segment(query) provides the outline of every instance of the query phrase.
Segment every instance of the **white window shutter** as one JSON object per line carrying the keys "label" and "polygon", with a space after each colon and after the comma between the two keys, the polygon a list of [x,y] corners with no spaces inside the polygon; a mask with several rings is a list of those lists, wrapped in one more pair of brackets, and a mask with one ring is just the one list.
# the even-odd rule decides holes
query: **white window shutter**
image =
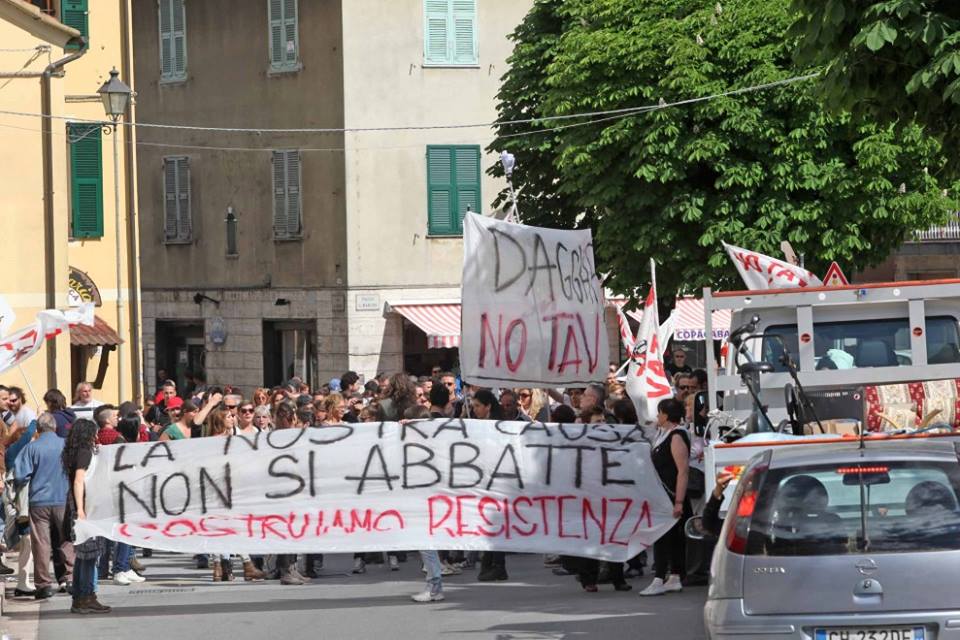
{"label": "white window shutter", "polygon": [[453,63],[458,64],[476,64],[478,60],[476,29],[476,0],[452,0],[452,20],[453,26],[452,32]]}
{"label": "white window shutter", "polygon": [[270,54],[271,65],[276,66],[282,66],[284,59],[283,26],[283,4],[284,0],[268,0],[269,28]]}
{"label": "white window shutter", "polygon": [[172,29],[173,51],[174,58],[173,71],[174,76],[178,78],[184,78],[186,75],[187,61],[186,24],[184,0],[171,0],[172,8]]}
{"label": "white window shutter", "polygon": [[451,54],[450,39],[451,31],[450,24],[451,20],[449,0],[425,0],[424,11],[425,16],[424,31],[424,55],[426,63],[440,64],[451,62]]}
{"label": "white window shutter", "polygon": [[297,64],[298,60],[298,11],[297,0],[284,0],[283,9],[284,7],[283,17],[284,55],[283,60],[287,66],[293,66]]}

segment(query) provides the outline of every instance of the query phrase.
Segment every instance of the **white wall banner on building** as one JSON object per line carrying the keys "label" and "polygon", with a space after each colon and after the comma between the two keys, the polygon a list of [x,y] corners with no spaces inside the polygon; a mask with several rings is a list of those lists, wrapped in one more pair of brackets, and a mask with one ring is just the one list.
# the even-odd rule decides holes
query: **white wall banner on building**
{"label": "white wall banner on building", "polygon": [[464,257],[462,295],[462,332],[460,352],[461,371],[465,381],[484,386],[581,386],[593,382],[604,382],[609,356],[602,289],[595,271],[591,232],[587,230],[557,230],[514,224],[468,213],[464,219]]}
{"label": "white wall banner on building", "polygon": [[554,424],[465,420],[431,420],[402,424],[394,422],[280,430],[256,435],[104,446],[99,449],[86,481],[87,499],[86,519],[77,523],[78,542],[96,535],[140,546],[190,553],[281,553],[453,549],[556,553],[625,562],[656,540],[674,524],[671,502],[650,463],[650,447],[641,426]]}

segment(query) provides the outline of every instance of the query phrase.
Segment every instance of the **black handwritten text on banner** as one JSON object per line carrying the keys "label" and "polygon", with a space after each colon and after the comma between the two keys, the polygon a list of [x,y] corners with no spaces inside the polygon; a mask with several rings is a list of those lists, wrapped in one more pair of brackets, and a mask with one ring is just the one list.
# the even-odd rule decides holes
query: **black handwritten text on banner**
{"label": "black handwritten text on banner", "polygon": [[632,557],[673,526],[672,506],[649,461],[649,446],[639,428],[616,425],[565,425],[511,422],[433,420],[406,424],[394,423],[348,425],[263,432],[254,437],[210,438],[101,447],[87,480],[87,519],[77,523],[78,541],[97,535],[139,546],[194,553],[259,553],[369,551],[413,549],[469,549],[560,553],[621,561]]}
{"label": "black handwritten text on banner", "polygon": [[609,350],[604,318],[604,303],[601,286],[595,272],[591,232],[587,230],[567,231],[516,225],[468,212],[464,220],[464,255],[462,305],[461,366],[464,380],[484,386],[513,386],[517,385],[564,386],[604,381],[609,360]]}

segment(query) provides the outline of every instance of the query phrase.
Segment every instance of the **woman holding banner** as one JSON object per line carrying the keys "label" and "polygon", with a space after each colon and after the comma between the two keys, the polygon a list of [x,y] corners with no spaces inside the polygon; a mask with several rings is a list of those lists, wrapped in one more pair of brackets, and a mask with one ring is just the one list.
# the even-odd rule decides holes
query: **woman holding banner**
{"label": "woman holding banner", "polygon": [[[478,389],[471,400],[471,407],[472,417],[479,420],[502,420],[502,409],[495,395],[488,389]],[[504,581],[509,578],[505,567],[505,552],[484,551],[482,555],[478,577],[478,581]]]}
{"label": "woman holding banner", "polygon": [[[237,428],[238,420],[231,410],[218,408],[211,412],[209,422],[209,435],[213,437],[229,437],[235,434]],[[214,554],[211,559],[213,564],[213,582],[228,582],[234,580],[231,555]],[[262,581],[266,575],[254,565],[250,556],[246,554],[240,554],[244,572],[244,581]]]}
{"label": "woman holding banner", "polygon": [[690,438],[686,430],[680,426],[684,419],[685,409],[682,402],[674,398],[661,400],[657,407],[658,436],[651,453],[651,460],[665,488],[674,501],[673,516],[678,519],[674,526],[654,543],[654,556],[655,578],[647,588],[640,592],[640,596],[653,596],[682,590],[681,578],[685,571],[685,551],[684,526],[687,519],[691,517],[692,511],[687,495],[689,476]]}
{"label": "woman holding banner", "polygon": [[[85,480],[87,471],[92,463],[96,447],[97,425],[90,420],[80,419],[74,422],[67,436],[61,458],[64,470],[69,480],[65,520],[65,527],[71,540],[75,540],[74,523],[86,519],[86,493]],[[110,612],[111,608],[100,603],[96,597],[98,560],[101,552],[101,538],[94,537],[74,546],[75,555],[71,612],[77,614],[101,614]]]}

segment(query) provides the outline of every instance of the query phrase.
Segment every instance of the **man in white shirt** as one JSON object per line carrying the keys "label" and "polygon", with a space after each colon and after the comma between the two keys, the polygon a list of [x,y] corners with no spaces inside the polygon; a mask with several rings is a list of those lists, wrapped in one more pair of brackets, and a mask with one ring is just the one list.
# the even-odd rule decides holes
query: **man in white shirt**
{"label": "man in white shirt", "polygon": [[24,392],[20,387],[9,387],[9,394],[8,407],[15,417],[15,424],[22,428],[27,428],[30,424],[37,416],[36,412],[25,404]]}
{"label": "man in white shirt", "polygon": [[74,398],[74,403],[70,408],[76,415],[78,419],[83,418],[93,420],[94,410],[98,407],[104,404],[104,403],[94,398],[92,392],[92,385],[88,382],[79,382],[76,388]]}

